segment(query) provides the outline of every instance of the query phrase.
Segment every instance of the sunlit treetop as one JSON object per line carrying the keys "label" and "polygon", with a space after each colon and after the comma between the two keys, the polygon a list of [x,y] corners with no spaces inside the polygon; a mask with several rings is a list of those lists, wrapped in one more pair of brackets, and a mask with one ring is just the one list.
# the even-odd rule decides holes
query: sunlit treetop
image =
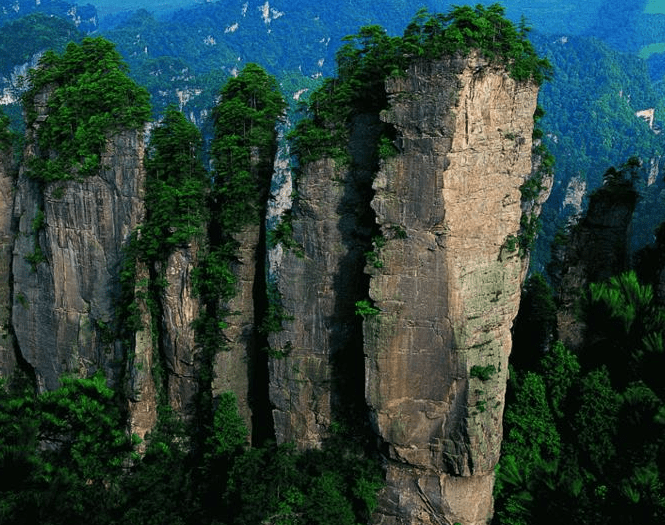
{"label": "sunlit treetop", "polygon": [[79,44],[71,42],[61,56],[51,50],[44,54],[37,67],[28,73],[29,90],[23,95],[23,103],[27,113],[29,127],[36,123],[35,96],[45,89],[53,89],[48,98],[48,116],[38,124],[37,143],[42,158],[38,158],[31,167],[31,174],[34,178],[45,181],[89,175],[99,169],[101,152],[108,135],[127,129],[139,129],[149,120],[151,112],[148,92],[128,77],[128,68],[115,48],[114,44],[100,37],[94,38],[87,37]]}

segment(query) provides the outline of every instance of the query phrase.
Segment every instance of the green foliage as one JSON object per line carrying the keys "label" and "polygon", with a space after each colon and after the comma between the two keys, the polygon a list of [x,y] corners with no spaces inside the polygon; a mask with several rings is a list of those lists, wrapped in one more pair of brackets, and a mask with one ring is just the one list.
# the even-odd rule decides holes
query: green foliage
{"label": "green foliage", "polygon": [[30,264],[32,272],[36,272],[38,265],[42,263],[47,261],[47,259],[37,239],[36,239],[33,251],[24,255],[24,260]]}
{"label": "green foliage", "polygon": [[165,260],[175,248],[188,244],[193,239],[203,235],[208,217],[206,202],[209,178],[201,162],[202,138],[198,129],[173,107],[169,107],[160,125],[152,131],[149,152],[145,161],[147,177],[146,190],[147,219],[141,227],[141,255],[147,260]]}
{"label": "green foliage", "polygon": [[237,408],[237,398],[233,392],[224,392],[216,400],[217,404],[213,420],[213,430],[206,444],[212,456],[221,456],[230,455],[236,452],[248,443],[248,430],[242,418],[239,414]]}
{"label": "green foliage", "polygon": [[45,223],[45,214],[43,210],[39,209],[34,219],[33,220],[31,225],[33,233],[37,233],[44,227]]}
{"label": "green foliage", "polygon": [[[137,86],[127,75],[127,68],[111,42],[100,37],[92,38],[87,37],[80,44],[70,43],[62,56],[50,51],[44,54],[37,68],[30,71],[28,77],[30,88],[23,96],[23,103],[28,115],[28,125],[38,124],[37,143],[40,155],[34,159],[30,167],[30,176],[43,182],[94,174],[100,167],[100,158],[107,136],[125,129],[140,129],[150,116],[149,96],[146,90]],[[38,121],[35,109],[36,96],[46,90],[52,90],[48,98],[48,119]]]}
{"label": "green foliage", "polygon": [[282,245],[284,249],[291,250],[300,258],[304,257],[304,248],[294,240],[293,233],[293,219],[292,210],[287,210],[281,217],[279,223],[272,229],[267,232],[267,244],[268,248],[272,248],[278,244]]}
{"label": "green foliage", "polygon": [[458,53],[466,54],[475,49],[479,50],[487,58],[505,63],[512,77],[518,80],[532,80],[538,84],[549,78],[552,69],[548,60],[539,58],[527,37],[530,29],[523,21],[518,27],[505,18],[505,8],[496,3],[486,7],[480,4],[474,6],[454,6],[449,13],[429,16],[425,9],[421,9],[406,30],[404,36],[404,51],[419,57],[434,58]]}
{"label": "green foliage", "polygon": [[616,454],[615,440],[619,421],[618,417],[621,404],[621,397],[613,388],[610,381],[609,373],[606,367],[593,371],[583,378],[580,385],[579,404],[573,424],[581,451],[594,469],[602,473],[614,462]]}
{"label": "green foliage", "polygon": [[267,283],[266,290],[267,308],[264,316],[259,328],[259,332],[265,335],[272,333],[277,333],[283,331],[283,322],[293,320],[293,317],[289,315],[282,304],[282,298],[275,284],[273,283]]}
{"label": "green foliage", "polygon": [[549,399],[553,414],[560,419],[564,418],[566,411],[566,403],[569,394],[574,386],[578,383],[580,375],[580,365],[576,356],[570,351],[558,340],[542,358],[541,365],[543,378],[549,395]]}
{"label": "green foliage", "polygon": [[355,314],[364,317],[369,317],[378,315],[380,312],[380,310],[372,305],[372,301],[366,299],[364,300],[360,300],[355,303],[356,311],[355,309]]}
{"label": "green foliage", "polygon": [[305,523],[351,525],[367,522],[376,505],[376,493],[383,485],[380,467],[372,460],[367,459],[362,450],[358,449],[347,441],[332,440],[325,443],[321,450],[311,450],[299,455],[291,445],[273,446],[250,450],[237,460],[231,472],[231,478],[226,498],[234,513],[231,523],[239,525],[262,523],[301,524]]}
{"label": "green foliage", "polygon": [[0,109],[0,150],[4,151],[12,147],[14,143],[15,138],[10,128],[10,120],[8,116]]}
{"label": "green foliage", "polygon": [[36,54],[46,49],[63,50],[69,42],[81,40],[82,35],[72,21],[56,16],[50,16],[44,13],[36,12],[5,24],[0,32],[0,71],[5,75],[9,75],[16,65],[26,63]]}
{"label": "green foliage", "polygon": [[[665,364],[663,308],[655,301],[653,290],[639,281],[633,271],[590,286],[587,306],[581,313],[588,326],[584,342],[575,354],[558,341],[543,353],[542,347],[531,349],[541,360],[517,360],[509,385],[504,424],[504,441],[496,488],[496,522],[503,524],[559,523],[624,524],[658,524],[665,515],[665,489],[661,481],[662,459],[665,449],[665,392],[660,371]],[[535,340],[548,340],[546,335]]]}
{"label": "green foliage", "polygon": [[480,365],[473,365],[470,370],[470,378],[476,378],[482,381],[486,381],[490,379],[496,372],[496,367],[493,365],[482,366]]}
{"label": "green foliage", "polygon": [[221,215],[219,222],[223,230],[238,231],[244,224],[257,224],[260,218],[269,186],[276,146],[276,123],[282,116],[286,106],[275,79],[256,64],[248,64],[237,77],[230,79],[222,89],[220,101],[214,110],[215,134],[211,149],[215,173],[215,196]]}
{"label": "green foliage", "polygon": [[396,156],[399,153],[393,142],[390,138],[386,136],[382,136],[378,144],[378,157],[383,160]]}
{"label": "green foliage", "polygon": [[510,253],[514,252],[518,249],[519,245],[519,238],[512,234],[509,234],[506,238],[504,245],[505,249]]}
{"label": "green foliage", "polygon": [[111,511],[117,502],[123,467],[131,457],[132,441],[125,431],[123,414],[119,408],[114,392],[108,388],[103,374],[98,373],[87,379],[63,378],[59,389],[36,396],[27,391],[12,395],[0,394],[0,419],[3,423],[3,431],[0,440],[0,462],[3,468],[3,479],[13,483],[3,483],[0,495],[3,523],[46,523],[50,524],[87,522],[97,524],[112,522]]}

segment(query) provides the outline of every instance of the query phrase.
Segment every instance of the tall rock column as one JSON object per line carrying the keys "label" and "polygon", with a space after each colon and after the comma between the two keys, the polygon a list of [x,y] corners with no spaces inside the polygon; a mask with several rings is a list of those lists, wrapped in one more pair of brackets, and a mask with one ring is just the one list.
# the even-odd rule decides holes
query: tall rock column
{"label": "tall rock column", "polygon": [[11,147],[0,151],[0,304],[4,305],[0,311],[0,378],[8,378],[14,370],[16,365],[15,347],[12,335],[8,329],[10,322],[10,312],[9,305],[11,301],[11,266],[14,232],[12,226],[12,210],[14,182]]}
{"label": "tall rock column", "polygon": [[365,313],[366,396],[376,430],[387,450],[387,485],[381,494],[374,522],[383,524],[460,523],[467,525],[486,524],[491,517],[494,469],[499,457],[512,322],[517,313],[524,266],[512,241],[520,230],[520,187],[530,175],[533,121],[538,89],[534,83],[513,81],[502,66],[491,65],[477,56],[430,62],[415,62],[402,77],[389,79],[390,107],[381,117],[396,128],[399,154],[385,161],[374,182],[375,194],[372,205],[385,240],[375,249],[378,263],[366,266],[371,276],[369,294],[374,306]]}
{"label": "tall rock column", "polygon": [[[104,368],[109,379],[117,378],[123,361],[122,346],[114,339],[112,328],[120,289],[119,274],[125,246],[131,233],[144,216],[143,190],[145,177],[143,168],[144,142],[142,130],[119,132],[108,138],[101,159],[101,168],[98,174],[83,178],[41,183],[30,179],[24,166],[20,171],[14,203],[14,216],[18,223],[18,232],[14,246],[12,267],[14,283],[12,313],[12,323],[22,356],[34,369],[40,389],[53,389],[59,387],[59,377],[65,373],[80,373],[86,375],[98,368]],[[29,135],[25,158],[29,160],[34,153],[34,144]],[[38,112],[46,112],[45,93],[44,98],[37,108]]]}

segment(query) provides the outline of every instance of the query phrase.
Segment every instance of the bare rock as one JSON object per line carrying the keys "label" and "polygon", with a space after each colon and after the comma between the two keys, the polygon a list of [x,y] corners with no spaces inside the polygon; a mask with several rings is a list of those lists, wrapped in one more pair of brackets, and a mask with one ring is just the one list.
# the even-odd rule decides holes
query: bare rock
{"label": "bare rock", "polygon": [[377,433],[387,446],[387,482],[374,520],[378,523],[459,523],[478,525],[488,522],[492,512],[493,469],[499,458],[508,357],[511,347],[510,328],[518,309],[524,262],[505,242],[520,231],[520,187],[530,175],[533,121],[537,95],[536,85],[511,79],[503,68],[474,57],[413,64],[404,77],[388,80],[391,106],[381,117],[396,126],[399,154],[385,162],[375,180],[372,205],[386,242],[377,252],[380,264],[366,266],[371,276],[369,294],[379,312],[365,319],[366,395]]}
{"label": "bare rock", "polygon": [[[14,247],[12,264],[14,280],[12,322],[23,358],[34,368],[40,388],[57,389],[59,377],[64,373],[87,374],[102,367],[110,379],[117,379],[122,361],[122,347],[108,336],[107,329],[114,321],[116,302],[120,291],[119,274],[124,249],[132,232],[144,216],[143,192],[145,176],[143,167],[144,143],[142,131],[125,131],[109,137],[102,155],[100,173],[85,178],[56,181],[42,184],[29,178],[25,167],[19,174],[13,214],[18,223],[18,232]],[[26,160],[32,155],[32,144],[28,141]],[[35,257],[40,251],[43,257]]]}

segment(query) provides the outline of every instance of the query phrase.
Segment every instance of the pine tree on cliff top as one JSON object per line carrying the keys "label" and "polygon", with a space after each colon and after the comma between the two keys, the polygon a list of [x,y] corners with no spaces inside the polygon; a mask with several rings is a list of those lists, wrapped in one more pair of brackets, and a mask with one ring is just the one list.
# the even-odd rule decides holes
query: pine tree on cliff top
{"label": "pine tree on cliff top", "polygon": [[34,159],[31,164],[30,176],[39,180],[48,181],[90,175],[100,168],[100,157],[108,135],[126,129],[141,128],[150,117],[149,93],[128,77],[128,68],[115,48],[114,44],[100,37],[94,38],[87,37],[80,44],[70,43],[62,56],[50,50],[44,54],[37,68],[30,71],[28,77],[30,89],[21,97],[27,112],[29,127],[36,123],[35,97],[45,89],[53,89],[48,99],[48,117],[38,123],[36,142],[39,148],[40,157]]}
{"label": "pine tree on cliff top", "polygon": [[389,37],[383,28],[375,25],[362,27],[357,34],[346,37],[345,43],[336,54],[338,77],[327,80],[309,99],[308,117],[300,121],[292,135],[293,150],[303,164],[326,156],[348,161],[344,146],[348,140],[348,127],[353,116],[362,113],[378,113],[388,105],[384,86],[386,78],[392,75],[400,76],[412,61],[419,59],[436,60],[446,56],[465,55],[475,50],[491,62],[503,63],[512,77],[520,81],[532,81],[539,85],[549,78],[552,67],[547,59],[539,58],[528,38],[529,28],[524,20],[516,27],[505,15],[505,8],[497,3],[486,7],[480,4],[474,6],[456,6],[447,14],[430,14],[426,8],[420,9],[406,29],[402,37]]}

